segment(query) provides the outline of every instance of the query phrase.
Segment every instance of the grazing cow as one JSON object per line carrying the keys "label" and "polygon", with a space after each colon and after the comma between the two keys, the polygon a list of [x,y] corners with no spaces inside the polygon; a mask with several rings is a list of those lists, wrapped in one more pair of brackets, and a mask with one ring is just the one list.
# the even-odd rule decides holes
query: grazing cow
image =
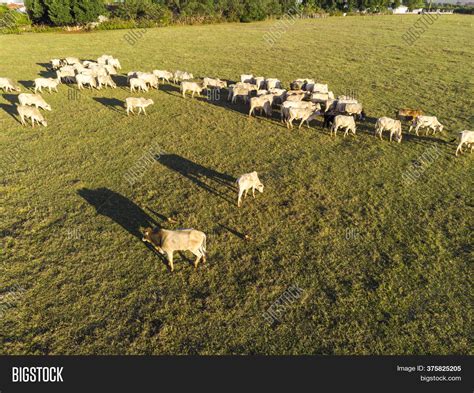
{"label": "grazing cow", "polygon": [[96,88],[97,86],[96,80],[94,76],[90,75],[79,74],[77,75],[76,76],[76,80],[78,87],[78,89],[83,89],[84,85],[88,85],[90,89],[91,88]]}
{"label": "grazing cow", "polygon": [[285,89],[276,88],[272,88],[268,90],[270,94],[272,94],[274,97],[274,103],[283,103],[286,99],[287,93]]}
{"label": "grazing cow", "polygon": [[246,103],[248,102],[250,94],[250,90],[248,88],[239,86],[240,85],[236,85],[229,91],[229,95],[231,98],[231,102],[234,103],[236,102],[238,97],[241,97],[244,101]]}
{"label": "grazing cow", "polygon": [[57,87],[59,83],[58,79],[48,78],[36,78],[34,81],[34,92],[37,93],[38,89],[41,93],[42,92],[42,88],[48,88],[50,94],[52,90],[54,90],[58,93]]}
{"label": "grazing cow", "polygon": [[196,92],[199,96],[200,95],[204,88],[197,83],[196,82],[182,81],[180,88],[183,97],[185,97],[186,92],[189,91],[193,94],[191,94],[192,98],[193,98]]}
{"label": "grazing cow", "polygon": [[203,81],[203,88],[211,87],[214,88],[226,88],[227,86],[227,82],[219,79],[208,78],[204,78]]}
{"label": "grazing cow", "polygon": [[287,122],[287,128],[293,128],[293,123],[292,125],[293,120],[298,119],[296,120],[302,119],[298,127],[301,128],[302,124],[306,121],[308,129],[310,127],[309,122],[314,119],[321,114],[318,110],[315,110],[307,108],[296,108],[292,107],[294,108],[289,108],[289,116]]}
{"label": "grazing cow", "polygon": [[396,114],[398,119],[407,121],[411,121],[415,119],[419,116],[423,116],[424,114],[423,110],[417,109],[413,109],[403,108],[397,111]]}
{"label": "grazing cow", "polygon": [[250,173],[244,174],[239,177],[236,182],[239,188],[238,193],[238,207],[242,206],[241,205],[241,198],[245,191],[245,197],[246,197],[248,190],[252,189],[252,194],[255,199],[255,189],[262,193],[264,188],[263,184],[259,180],[257,172],[254,171]]}
{"label": "grazing cow", "polygon": [[120,69],[122,68],[120,63],[118,59],[112,57],[107,60],[107,65],[113,66],[116,69]]}
{"label": "grazing cow", "polygon": [[275,89],[282,89],[281,81],[275,78],[268,78],[266,79],[265,80],[266,87],[268,90]]}
{"label": "grazing cow", "polygon": [[46,110],[51,111],[51,106],[43,99],[41,95],[37,94],[31,94],[23,93],[18,95],[18,98],[20,105],[24,106],[26,105],[35,106],[36,108],[40,108]]}
{"label": "grazing cow", "polygon": [[130,90],[131,92],[135,91],[135,89],[148,92],[148,87],[145,81],[139,78],[132,78],[129,80],[130,86]]}
{"label": "grazing cow", "polygon": [[254,77],[251,82],[257,86],[257,89],[262,89],[264,86],[265,82],[265,78],[261,76],[257,77]]}
{"label": "grazing cow", "polygon": [[474,131],[465,130],[459,133],[459,138],[460,142],[456,150],[456,156],[458,155],[458,151],[462,153],[462,146],[465,144],[469,146],[470,145],[471,150],[471,154],[474,147]]}
{"label": "grazing cow", "polygon": [[290,88],[293,90],[302,90],[306,83],[306,80],[301,78],[299,79],[297,79],[290,83]]}
{"label": "grazing cow", "polygon": [[250,98],[250,105],[249,116],[251,116],[255,109],[258,109],[261,113],[263,109],[264,113],[265,111],[266,116],[270,117],[272,113],[272,109],[273,95],[271,94],[267,94],[259,96],[255,97]]}
{"label": "grazing cow", "polygon": [[382,117],[377,120],[375,127],[375,136],[379,136],[382,141],[382,135],[383,131],[390,131],[390,143],[394,134],[397,142],[400,143],[402,139],[402,132],[401,121],[397,120],[387,117]]}
{"label": "grazing cow", "polygon": [[82,64],[85,68],[93,68],[99,66],[99,63],[98,63],[94,61],[90,61],[86,60],[87,61],[83,61]]}
{"label": "grazing cow", "polygon": [[169,83],[170,79],[174,78],[173,77],[173,73],[170,72],[165,70],[153,70],[153,74],[159,79],[161,79]]}
{"label": "grazing cow", "polygon": [[96,88],[101,89],[103,84],[105,87],[110,86],[111,88],[115,88],[117,87],[115,83],[110,75],[105,75],[107,76],[99,76],[97,77],[98,87]]}
{"label": "grazing cow", "polygon": [[178,70],[174,73],[173,79],[174,77],[174,83],[176,83],[180,81],[189,80],[193,79],[194,78],[193,74],[186,72]]}
{"label": "grazing cow", "polygon": [[113,65],[109,64],[105,64],[107,65],[103,65],[102,68],[104,68],[106,71],[108,75],[117,75],[117,73],[116,69]]}
{"label": "grazing cow", "polygon": [[285,101],[281,106],[280,111],[281,109],[281,119],[282,123],[283,121],[288,124],[288,120],[290,115],[289,112],[290,108],[309,109],[315,110],[320,109],[320,105],[305,101]]}
{"label": "grazing cow", "polygon": [[325,93],[327,94],[329,92],[327,84],[315,83],[314,83],[311,91],[315,93]]}
{"label": "grazing cow", "polygon": [[149,243],[161,254],[167,256],[170,270],[174,271],[173,256],[174,251],[191,251],[196,257],[194,263],[194,267],[197,268],[200,260],[204,262],[206,261],[206,235],[202,232],[197,230],[191,229],[171,230],[146,228],[143,235],[142,240]]}
{"label": "grazing cow", "polygon": [[253,81],[253,75],[251,74],[242,74],[240,77],[240,81],[243,83],[252,83]]}
{"label": "grazing cow", "polygon": [[286,101],[304,101],[302,100],[306,97],[306,93],[304,92],[287,92],[286,97]]}
{"label": "grazing cow", "polygon": [[20,117],[22,126],[27,124],[25,120],[25,118],[29,118],[31,119],[32,127],[34,127],[35,121],[40,124],[41,124],[46,127],[47,126],[47,122],[44,118],[42,114],[40,112],[38,108],[32,106],[18,105],[17,107],[17,111]]}
{"label": "grazing cow", "polygon": [[52,59],[50,60],[51,64],[51,68],[52,70],[56,70],[58,69],[64,65],[64,61],[61,59]]}
{"label": "grazing cow", "polygon": [[138,115],[142,112],[146,115],[146,111],[145,108],[155,103],[152,99],[146,99],[142,97],[140,98],[132,97],[128,97],[130,98],[126,98],[125,103],[126,101],[126,105],[127,117],[131,111],[134,114],[133,108],[138,108],[139,110]]}
{"label": "grazing cow", "polygon": [[[419,117],[415,118],[409,129],[409,134],[414,126],[416,135],[419,135],[418,132],[420,128],[427,128],[433,130],[433,135],[438,131],[442,132],[441,131],[443,130],[443,126],[438,120],[435,116],[417,116]],[[427,133],[429,132],[428,130]]]}
{"label": "grazing cow", "polygon": [[81,64],[80,60],[78,58],[74,57],[66,57],[64,60],[65,63],[69,65],[80,64]]}
{"label": "grazing cow", "polygon": [[340,102],[339,99],[334,110],[335,112],[343,114],[351,115],[355,115],[358,119],[362,120],[365,118],[365,114],[363,110],[362,104],[358,103],[354,103]]}
{"label": "grazing cow", "polygon": [[151,88],[159,89],[158,88],[159,83],[158,78],[155,74],[151,73],[139,73],[137,77],[139,79],[140,79],[145,82],[145,84]]}
{"label": "grazing cow", "polygon": [[76,71],[74,67],[72,66],[65,66],[56,71],[56,75],[57,79],[60,83],[64,80],[67,83],[74,83],[75,81]]}
{"label": "grazing cow", "polygon": [[9,78],[5,78],[4,77],[0,78],[0,89],[4,90],[7,92],[13,91],[20,92],[20,87],[16,86],[13,81]]}
{"label": "grazing cow", "polygon": [[337,131],[341,128],[345,129],[344,138],[348,133],[350,130],[355,136],[356,132],[356,126],[354,118],[351,116],[342,115],[338,115],[334,117],[334,122],[331,128],[331,135],[333,131],[334,132],[334,136],[336,136]]}

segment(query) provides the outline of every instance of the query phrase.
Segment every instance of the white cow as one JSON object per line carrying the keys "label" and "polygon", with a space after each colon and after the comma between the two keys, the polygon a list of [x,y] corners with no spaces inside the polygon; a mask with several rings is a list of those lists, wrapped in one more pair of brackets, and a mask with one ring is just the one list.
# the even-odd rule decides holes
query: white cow
{"label": "white cow", "polygon": [[194,263],[194,267],[197,268],[200,260],[204,262],[206,261],[206,236],[203,232],[192,229],[175,230],[175,231],[156,228],[154,231],[152,228],[146,228],[143,235],[142,240],[151,244],[159,253],[167,256],[170,270],[174,271],[173,256],[174,251],[191,251],[196,257]]}
{"label": "white cow", "polygon": [[72,66],[65,66],[56,71],[56,76],[59,82],[62,82],[63,79],[66,83],[71,83],[75,82],[76,71],[74,67]]}
{"label": "white cow", "polygon": [[199,96],[204,88],[197,83],[195,82],[186,81],[182,81],[180,88],[180,89],[184,98],[187,91],[191,92],[192,94],[191,93],[192,99],[194,96],[196,92]]}
{"label": "white cow", "polygon": [[90,89],[91,88],[96,88],[97,86],[96,80],[94,76],[90,75],[83,74],[80,74],[76,75],[76,80],[78,87],[78,89],[83,89],[84,85],[88,85]]}
{"label": "white cow", "polygon": [[173,73],[170,72],[165,70],[153,70],[153,74],[158,78],[163,80],[164,82],[165,80],[169,83],[171,81],[169,80],[173,78]]}
{"label": "white cow", "polygon": [[413,122],[409,129],[409,134],[414,126],[416,135],[419,135],[418,132],[420,128],[427,128],[433,130],[433,134],[434,134],[438,131],[442,132],[443,128],[443,125],[438,121],[437,117],[433,116],[418,116]]}
{"label": "white cow", "polygon": [[146,115],[146,113],[145,108],[155,103],[152,99],[146,99],[142,97],[141,98],[131,97],[130,97],[125,100],[126,104],[126,108],[127,116],[129,115],[129,111],[130,112],[134,114],[133,108],[138,108],[139,110],[138,115],[142,112]]}
{"label": "white cow", "polygon": [[0,89],[4,90],[7,92],[11,91],[15,91],[20,92],[20,87],[16,86],[13,81],[9,78],[5,78],[3,77],[1,78],[0,79]]}
{"label": "white cow", "polygon": [[46,127],[47,123],[43,116],[40,112],[36,107],[30,106],[18,105],[17,107],[17,111],[20,117],[22,125],[26,125],[27,124],[25,120],[26,119],[31,119],[32,127],[34,127],[35,121],[40,124],[41,124]]}
{"label": "white cow", "polygon": [[58,86],[60,82],[56,79],[50,78],[36,78],[34,81],[34,86],[35,86],[34,90],[35,94],[38,90],[42,93],[42,88],[48,88],[50,94],[52,90],[54,90],[58,93],[57,86]]}
{"label": "white cow", "polygon": [[261,95],[256,97],[252,97],[250,100],[250,106],[249,115],[250,117],[253,113],[255,109],[259,109],[260,112],[264,111],[266,115],[266,116],[270,117],[272,113],[272,109],[273,95],[271,94],[267,94],[265,95]]}
{"label": "white cow", "polygon": [[275,89],[280,89],[282,88],[280,80],[279,80],[275,78],[267,78],[265,81],[266,87],[268,90]]}
{"label": "white cow", "polygon": [[298,128],[301,128],[302,124],[306,121],[308,129],[310,127],[309,122],[314,119],[321,114],[318,110],[314,110],[309,108],[298,108],[292,107],[294,108],[289,108],[289,115],[286,123],[288,128],[293,128],[293,120],[301,120],[300,124],[299,124]]}
{"label": "white cow", "polygon": [[251,74],[242,74],[240,77],[240,81],[243,83],[252,83],[253,79],[253,75]]}
{"label": "white cow", "polygon": [[474,131],[465,130],[461,132],[460,131],[459,136],[460,142],[456,150],[456,156],[458,155],[458,151],[462,153],[462,146],[465,144],[471,147],[471,153],[474,147]]}
{"label": "white cow", "polygon": [[314,83],[312,87],[312,92],[319,93],[327,93],[329,92],[327,84],[315,83]]}
{"label": "white cow", "polygon": [[139,73],[138,78],[142,80],[151,88],[159,89],[158,88],[159,83],[158,78],[155,74],[151,73]]}
{"label": "white cow", "polygon": [[132,78],[129,80],[130,86],[130,90],[131,92],[135,91],[135,89],[148,92],[148,87],[145,81],[139,78]]}
{"label": "white cow", "polygon": [[193,74],[183,71],[177,70],[174,74],[174,83],[176,83],[180,81],[190,80],[194,78]]}
{"label": "white cow", "polygon": [[379,136],[382,141],[382,135],[383,131],[390,131],[390,143],[394,134],[397,142],[400,143],[402,139],[402,130],[401,121],[397,120],[387,117],[382,117],[377,120],[375,127],[375,136]]}
{"label": "white cow", "polygon": [[356,126],[354,118],[351,116],[342,115],[338,115],[336,116],[335,116],[333,124],[330,130],[330,133],[334,132],[334,136],[336,136],[337,131],[341,128],[345,129],[344,138],[348,133],[350,130],[355,136],[356,132]]}
{"label": "white cow", "polygon": [[236,182],[239,188],[238,193],[238,207],[242,206],[241,205],[241,198],[245,191],[245,198],[249,189],[253,190],[252,191],[253,197],[255,197],[255,189],[262,193],[264,188],[263,184],[259,180],[257,172],[254,171],[250,173],[244,174],[239,177]]}
{"label": "white cow", "polygon": [[38,94],[33,94],[23,93],[18,96],[18,97],[20,105],[24,106],[26,105],[35,106],[36,108],[40,108],[46,110],[51,111],[51,106],[48,104],[46,102],[42,97],[42,96]]}
{"label": "white cow", "polygon": [[209,78],[207,78],[207,77],[203,79],[203,88],[211,87],[216,88],[226,88],[227,86],[227,82],[219,79]]}
{"label": "white cow", "polygon": [[287,123],[289,118],[289,109],[291,108],[310,109],[315,110],[320,109],[320,105],[305,101],[285,101],[281,106],[280,111],[281,109],[281,121]]}
{"label": "white cow", "polygon": [[115,88],[117,87],[115,83],[110,75],[102,76],[102,75],[97,77],[98,86],[96,87],[99,89],[101,89],[103,84],[105,87],[110,86],[111,88]]}

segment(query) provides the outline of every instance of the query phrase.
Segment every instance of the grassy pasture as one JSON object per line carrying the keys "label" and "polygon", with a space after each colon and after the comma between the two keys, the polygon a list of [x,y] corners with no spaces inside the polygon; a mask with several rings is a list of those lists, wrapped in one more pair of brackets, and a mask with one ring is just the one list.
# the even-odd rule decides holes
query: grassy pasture
{"label": "grassy pasture", "polygon": [[[15,94],[0,94],[0,141],[2,156],[2,248],[0,270],[0,354],[472,354],[472,279],[473,155],[454,158],[456,132],[474,127],[472,113],[474,48],[471,16],[442,16],[411,48],[400,37],[417,20],[416,16],[380,16],[298,21],[270,48],[262,38],[273,22],[150,29],[133,47],[123,40],[124,30],[81,34],[52,33],[0,36],[0,75],[19,80],[24,92],[38,75],[49,75],[44,65],[52,57],[76,56],[86,60],[108,52],[121,59],[124,74],[131,70],[185,69],[200,77],[214,76],[235,81],[242,72],[279,78],[287,85],[293,79],[310,76],[329,85],[336,94],[355,92],[367,110],[368,120],[359,124],[357,137],[333,138],[319,124],[288,132],[276,119],[248,118],[245,104],[231,105],[224,100],[182,99],[176,86],[163,84],[159,90],[142,94],[156,101],[145,116],[126,117],[122,103],[130,94],[124,86],[125,76],[117,77],[119,88],[77,93],[61,84],[59,93],[43,94],[54,110],[46,113],[48,128],[21,127],[14,114]],[[161,259],[140,241],[141,228],[153,223],[170,229],[194,227],[208,233],[208,261],[194,271],[189,254],[175,256],[175,273],[170,273]],[[405,135],[401,145],[373,138],[374,118],[391,115],[400,107],[419,107],[439,118],[447,130],[435,136]],[[239,174],[257,170],[265,186],[264,193],[246,199],[238,210],[233,182]],[[301,297],[287,307],[279,323],[268,325],[262,315],[293,284],[303,290]],[[143,177],[131,187],[123,177],[152,146],[159,146],[157,161],[143,170]],[[436,152],[436,159],[423,166],[423,175],[410,186],[401,177],[426,152]]]}

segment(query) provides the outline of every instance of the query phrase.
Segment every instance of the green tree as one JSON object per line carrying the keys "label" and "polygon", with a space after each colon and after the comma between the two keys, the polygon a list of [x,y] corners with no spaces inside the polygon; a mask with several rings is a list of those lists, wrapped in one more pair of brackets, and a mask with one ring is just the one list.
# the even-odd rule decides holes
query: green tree
{"label": "green tree", "polygon": [[46,7],[43,0],[25,0],[25,5],[27,9],[28,14],[31,20],[36,23],[48,23],[50,22],[46,11]]}
{"label": "green tree", "polygon": [[404,5],[405,5],[411,10],[424,7],[425,3],[424,4],[424,0],[406,0],[404,1]]}
{"label": "green tree", "polygon": [[72,9],[70,0],[44,0],[47,7],[47,13],[50,20],[54,25],[59,26],[71,24],[75,21],[72,16]]}
{"label": "green tree", "polygon": [[72,12],[75,23],[82,24],[95,21],[97,20],[98,16],[105,13],[105,8],[104,4],[102,0],[72,0]]}

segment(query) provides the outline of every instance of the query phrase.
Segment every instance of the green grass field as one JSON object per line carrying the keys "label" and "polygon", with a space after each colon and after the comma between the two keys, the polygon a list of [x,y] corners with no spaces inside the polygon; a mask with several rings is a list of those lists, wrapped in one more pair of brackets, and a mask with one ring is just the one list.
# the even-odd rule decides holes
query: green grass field
{"label": "green grass field", "polygon": [[[472,267],[473,155],[454,156],[457,132],[474,127],[472,113],[474,50],[472,16],[441,16],[412,47],[400,37],[419,17],[383,16],[304,20],[293,24],[271,48],[262,38],[274,22],[149,29],[133,47],[123,39],[126,30],[82,34],[53,33],[0,36],[0,74],[20,82],[24,93],[36,77],[49,74],[44,65],[53,57],[76,56],[86,60],[107,53],[120,58],[123,75],[131,70],[184,69],[198,77],[211,76],[235,81],[242,72],[280,78],[285,85],[295,78],[308,77],[327,83],[336,95],[354,91],[365,107],[369,119],[358,124],[357,137],[330,137],[319,121],[308,128],[288,130],[275,118],[248,118],[245,104],[232,105],[222,100],[181,98],[177,86],[165,84],[148,93],[131,94],[124,86],[125,76],[117,77],[120,87],[75,93],[76,86],[61,85],[58,93],[43,95],[54,111],[45,113],[49,127],[22,127],[15,114],[16,93],[0,95],[0,139],[2,159],[2,259],[0,267],[0,354],[472,354]],[[141,241],[141,230],[151,224],[171,229],[192,227],[207,233],[208,261],[194,270],[191,254],[175,255],[175,271],[171,274],[162,259]],[[406,134],[401,144],[377,140],[372,133],[376,117],[392,116],[399,107],[421,108],[445,124],[445,131],[434,136]],[[266,190],[254,199],[249,196],[238,210],[233,182],[239,174],[257,170]],[[262,314],[292,285],[303,291],[274,324],[268,324]],[[147,109],[148,116],[126,116],[122,103],[128,95],[151,97],[156,103]],[[123,178],[152,147],[158,161],[143,168],[143,177],[132,186]],[[435,159],[421,162],[421,177],[411,185],[401,177],[428,153]]]}

